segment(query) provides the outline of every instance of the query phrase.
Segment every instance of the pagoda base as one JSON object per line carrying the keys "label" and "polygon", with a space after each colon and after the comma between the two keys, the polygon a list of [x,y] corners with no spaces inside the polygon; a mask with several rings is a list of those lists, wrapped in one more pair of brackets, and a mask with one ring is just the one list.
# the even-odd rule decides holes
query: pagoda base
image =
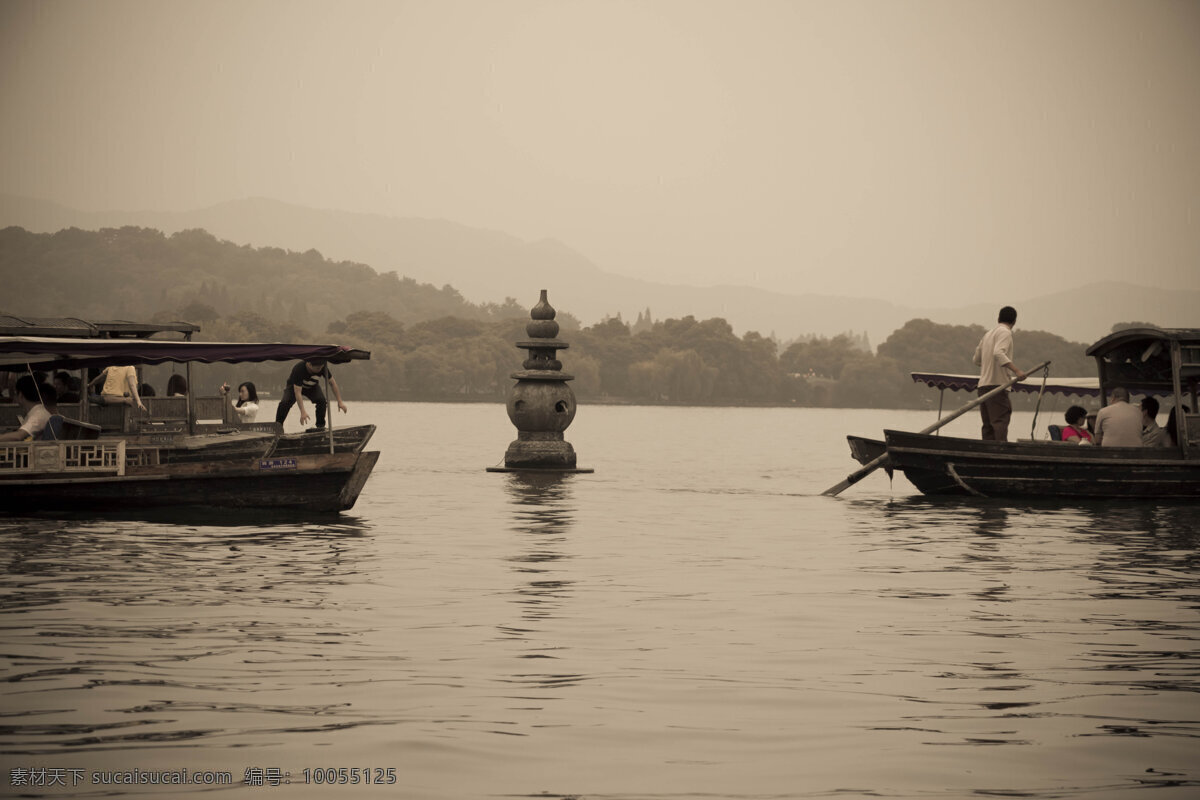
{"label": "pagoda base", "polygon": [[518,431],[518,439],[511,442],[506,451],[503,464],[509,468],[531,468],[572,469],[576,468],[576,454],[571,444],[564,439],[562,432],[540,432]]}
{"label": "pagoda base", "polygon": [[594,468],[587,468],[573,467],[569,468],[559,467],[502,467],[494,466],[485,468],[487,472],[496,473],[520,473],[563,474],[589,474],[594,473]]}

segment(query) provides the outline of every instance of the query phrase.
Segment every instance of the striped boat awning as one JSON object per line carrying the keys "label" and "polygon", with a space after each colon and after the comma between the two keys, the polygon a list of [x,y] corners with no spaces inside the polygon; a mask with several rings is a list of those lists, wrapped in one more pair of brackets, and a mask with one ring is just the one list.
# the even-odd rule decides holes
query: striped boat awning
{"label": "striped boat awning", "polygon": [[[1045,392],[1049,394],[1072,395],[1090,397],[1098,397],[1100,393],[1098,378],[1066,377],[1046,380]],[[911,372],[914,382],[923,383],[933,388],[944,389],[974,391],[978,386],[978,375],[927,373]],[[1042,390],[1042,381],[1040,376],[1032,376],[1026,380],[1013,385],[1012,391],[1036,394]]]}

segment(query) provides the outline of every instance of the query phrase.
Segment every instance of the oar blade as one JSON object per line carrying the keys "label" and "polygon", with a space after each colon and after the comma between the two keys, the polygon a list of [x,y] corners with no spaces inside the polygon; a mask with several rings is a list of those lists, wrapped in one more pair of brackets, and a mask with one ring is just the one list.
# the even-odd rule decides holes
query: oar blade
{"label": "oar blade", "polygon": [[872,472],[888,463],[888,457],[886,453],[868,463],[839,483],[823,492],[822,496],[836,496]]}

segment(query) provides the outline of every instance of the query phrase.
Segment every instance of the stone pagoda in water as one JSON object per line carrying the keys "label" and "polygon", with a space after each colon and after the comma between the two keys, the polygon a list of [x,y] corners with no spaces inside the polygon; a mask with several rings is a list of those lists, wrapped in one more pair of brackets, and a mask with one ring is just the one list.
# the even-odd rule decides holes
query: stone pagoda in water
{"label": "stone pagoda in water", "polygon": [[589,469],[578,468],[574,447],[564,439],[563,433],[573,420],[576,412],[576,398],[568,383],[574,376],[563,372],[557,352],[570,346],[557,338],[560,326],[554,320],[556,313],[547,298],[547,291],[542,289],[539,302],[531,310],[531,321],[525,326],[529,340],[516,342],[516,346],[528,352],[522,370],[510,375],[516,381],[507,403],[508,416],[518,431],[518,438],[509,445],[505,454],[504,467],[491,467],[489,471],[524,471],[593,472]]}

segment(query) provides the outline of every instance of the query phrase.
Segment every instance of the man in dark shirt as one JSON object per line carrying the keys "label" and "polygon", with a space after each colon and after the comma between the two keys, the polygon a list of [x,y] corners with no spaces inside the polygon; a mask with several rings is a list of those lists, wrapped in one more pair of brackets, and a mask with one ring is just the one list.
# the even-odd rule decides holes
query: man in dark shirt
{"label": "man in dark shirt", "polygon": [[316,430],[325,428],[328,403],[319,384],[320,378],[327,378],[337,401],[338,408],[343,413],[347,413],[347,408],[341,396],[339,388],[324,359],[298,362],[291,372],[281,397],[276,414],[276,422],[282,425],[293,405],[298,404],[301,412],[300,420],[302,427],[310,418],[304,403],[304,398],[309,399],[314,405],[316,413]]}

